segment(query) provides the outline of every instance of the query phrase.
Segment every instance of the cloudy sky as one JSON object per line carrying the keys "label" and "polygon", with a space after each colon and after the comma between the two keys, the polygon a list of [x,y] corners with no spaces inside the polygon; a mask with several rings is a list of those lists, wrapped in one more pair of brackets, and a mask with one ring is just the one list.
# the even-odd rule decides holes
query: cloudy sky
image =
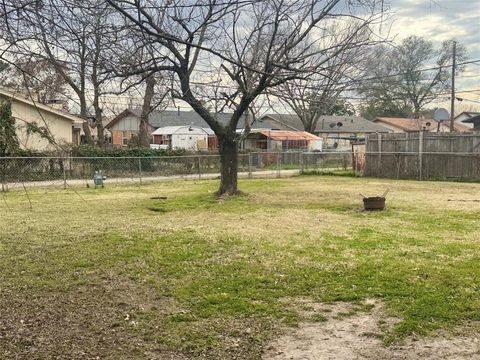
{"label": "cloudy sky", "polygon": [[[447,39],[454,39],[466,46],[468,52],[469,60],[480,60],[480,0],[390,0],[390,6],[392,13],[392,22],[391,33],[398,41],[410,35],[417,35],[433,41],[438,44]],[[480,63],[466,65],[465,72],[458,77],[456,88],[458,92],[462,90],[472,90],[480,89]],[[480,91],[460,94],[463,98],[480,101]],[[465,101],[461,105],[475,105],[480,107],[480,103],[469,102]]]}

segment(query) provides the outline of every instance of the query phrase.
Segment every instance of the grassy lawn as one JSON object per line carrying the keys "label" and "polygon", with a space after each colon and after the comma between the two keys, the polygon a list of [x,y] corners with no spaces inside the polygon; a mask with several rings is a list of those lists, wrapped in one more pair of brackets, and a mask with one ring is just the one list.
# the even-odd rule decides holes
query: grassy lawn
{"label": "grassy lawn", "polygon": [[[425,335],[439,328],[450,328],[480,319],[480,202],[458,201],[480,199],[480,184],[402,181],[326,176],[304,176],[287,179],[245,180],[239,185],[248,195],[218,202],[213,196],[217,181],[179,181],[133,186],[119,186],[102,189],[31,190],[28,197],[20,190],[4,194],[0,202],[0,358],[80,358],[137,359],[226,358],[255,359],[261,356],[263,345],[281,328],[295,326],[304,320],[321,321],[324,315],[317,313],[313,319],[304,319],[297,306],[306,299],[316,302],[348,301],[360,304],[367,299],[381,299],[389,315],[401,320],[383,336],[386,343],[414,334]],[[361,194],[380,195],[387,187],[391,188],[385,212],[368,213],[361,211]]]}

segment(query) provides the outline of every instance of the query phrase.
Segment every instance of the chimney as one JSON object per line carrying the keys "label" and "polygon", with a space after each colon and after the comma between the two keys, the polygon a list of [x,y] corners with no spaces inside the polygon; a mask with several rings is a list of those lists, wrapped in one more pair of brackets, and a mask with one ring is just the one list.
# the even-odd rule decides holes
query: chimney
{"label": "chimney", "polygon": [[64,100],[60,99],[48,99],[50,100],[46,100],[46,105],[47,105],[52,108],[59,110],[64,110],[66,107],[66,103]]}

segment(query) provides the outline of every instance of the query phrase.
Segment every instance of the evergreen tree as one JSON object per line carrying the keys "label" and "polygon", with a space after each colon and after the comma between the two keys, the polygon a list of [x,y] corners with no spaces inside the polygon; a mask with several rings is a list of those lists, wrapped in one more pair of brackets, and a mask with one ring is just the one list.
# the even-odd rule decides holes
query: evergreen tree
{"label": "evergreen tree", "polygon": [[14,155],[19,149],[19,143],[16,132],[15,127],[15,120],[12,115],[11,106],[11,102],[8,101],[0,103],[0,156],[2,157]]}

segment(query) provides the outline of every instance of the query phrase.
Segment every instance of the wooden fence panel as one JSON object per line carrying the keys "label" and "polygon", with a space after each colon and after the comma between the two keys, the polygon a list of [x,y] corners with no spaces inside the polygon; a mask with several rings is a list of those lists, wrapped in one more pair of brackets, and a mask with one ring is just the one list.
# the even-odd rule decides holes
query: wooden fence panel
{"label": "wooden fence panel", "polygon": [[453,179],[480,180],[480,134],[474,133],[417,133],[408,133],[372,134],[367,136],[364,174],[368,176],[405,179]]}

